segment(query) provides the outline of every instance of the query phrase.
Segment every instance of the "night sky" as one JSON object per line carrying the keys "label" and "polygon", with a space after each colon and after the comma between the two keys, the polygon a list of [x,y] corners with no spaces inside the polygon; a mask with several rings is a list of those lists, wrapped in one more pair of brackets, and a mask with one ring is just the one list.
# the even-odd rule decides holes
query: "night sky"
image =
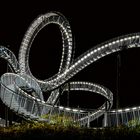
{"label": "night sky", "polygon": [[[69,2],[61,3],[51,2],[53,3],[42,4],[44,3],[35,3],[31,6],[27,5],[27,3],[19,3],[15,5],[9,6],[5,5],[1,5],[0,12],[0,44],[6,46],[11,50],[18,56],[19,47],[22,40],[24,34],[30,24],[38,15],[43,14],[50,11],[58,11],[62,13],[67,18],[70,23],[73,35],[75,42],[75,58],[90,48],[96,45],[114,37],[140,31],[140,18],[138,9],[133,7],[133,3],[129,7],[115,2],[110,5],[101,2],[95,4],[89,3],[85,3],[79,2],[78,7],[74,2],[68,3]],[[62,49],[61,35],[59,29],[56,25],[49,25],[39,32],[33,43],[30,53],[30,59],[29,61],[31,70],[34,76],[40,79],[46,79],[58,72],[61,56],[61,47]],[[120,85],[119,92],[119,106],[124,107],[140,105],[140,91],[139,87],[140,79],[140,67],[139,69],[140,49],[138,48],[134,49],[127,50],[120,52],[121,60],[120,74],[119,85]],[[103,85],[111,90],[114,94],[114,98],[116,101],[117,81],[117,57],[118,53],[116,53],[103,58],[89,66],[72,78],[73,81],[88,81],[99,84]],[[70,98],[70,106],[79,106],[91,108],[95,108],[100,105],[103,100],[102,97],[88,93],[81,92],[81,94],[77,93],[71,93]],[[0,70],[1,74],[6,72],[6,62],[0,59]],[[115,100],[113,106],[115,109]]]}

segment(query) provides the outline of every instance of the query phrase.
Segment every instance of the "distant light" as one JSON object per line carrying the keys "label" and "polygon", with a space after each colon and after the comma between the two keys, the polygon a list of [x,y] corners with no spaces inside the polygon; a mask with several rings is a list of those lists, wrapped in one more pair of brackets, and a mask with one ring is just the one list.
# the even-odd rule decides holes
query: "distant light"
{"label": "distant light", "polygon": [[78,112],[78,110],[77,109],[73,109],[73,112]]}
{"label": "distant light", "polygon": [[133,36],[132,39],[135,39],[135,36]]}
{"label": "distant light", "polygon": [[59,106],[59,109],[63,109],[65,107]]}
{"label": "distant light", "polygon": [[96,48],[94,51],[95,52],[97,52]]}
{"label": "distant light", "polygon": [[131,109],[135,110],[138,109],[136,108],[138,107],[135,107]]}
{"label": "distant light", "polygon": [[130,109],[131,108],[126,108],[125,111],[129,111]]}
{"label": "distant light", "polygon": [[45,101],[42,101],[43,104],[45,104]]}
{"label": "distant light", "polygon": [[36,98],[37,101],[40,102],[40,99]]}
{"label": "distant light", "polygon": [[115,44],[117,42],[113,41],[112,44]]}
{"label": "distant light", "polygon": [[102,49],[100,48],[96,49],[99,51]]}
{"label": "distant light", "polygon": [[122,109],[121,109],[119,110],[118,111],[118,112],[122,112]]}
{"label": "distant light", "polygon": [[68,108],[64,108],[68,111],[72,110],[69,108]]}

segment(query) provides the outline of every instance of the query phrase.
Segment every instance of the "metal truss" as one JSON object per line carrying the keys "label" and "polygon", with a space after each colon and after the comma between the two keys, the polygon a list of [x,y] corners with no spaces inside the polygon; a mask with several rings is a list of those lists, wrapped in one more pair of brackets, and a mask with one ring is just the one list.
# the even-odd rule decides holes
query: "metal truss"
{"label": "metal truss", "polygon": [[[73,82],[69,80],[78,73],[89,65],[102,58],[110,54],[127,49],[136,47],[140,47],[140,33],[136,33],[118,37],[98,45],[92,48],[84,53],[74,60],[72,60],[73,51],[72,38],[72,34],[71,29],[69,23],[65,17],[61,14],[57,12],[51,12],[46,14],[38,16],[31,24],[27,30],[22,41],[19,52],[19,60],[17,61],[16,57],[10,50],[5,47],[1,46],[0,49],[0,57],[5,59],[11,67],[13,73],[6,73],[1,76],[1,82],[0,97],[5,104],[11,109],[18,114],[27,119],[33,119],[41,121],[50,121],[52,114],[64,115],[72,117],[74,122],[77,122],[81,125],[89,125],[89,123],[104,114],[106,117],[106,113],[109,112],[113,104],[113,94],[110,90],[105,87],[101,85],[88,82],[77,81]],[[39,31],[49,24],[54,24],[58,25],[62,35],[62,44],[63,42],[62,51],[62,55],[59,69],[58,73],[51,77],[45,80],[41,80],[36,78],[31,72],[29,65],[29,54],[32,43]],[[98,94],[105,97],[105,101],[102,106],[96,109],[91,110],[76,108],[71,108],[60,106],[56,103],[59,99],[60,95],[64,93],[64,91],[84,91],[91,92],[94,94]],[[46,101],[45,101],[42,93],[47,91],[52,92]],[[44,120],[41,116],[45,114],[49,114],[50,118],[48,120]],[[109,123],[107,116],[105,120],[104,126],[107,126]],[[119,112],[119,110],[114,111]],[[127,109],[123,109],[126,111]]]}

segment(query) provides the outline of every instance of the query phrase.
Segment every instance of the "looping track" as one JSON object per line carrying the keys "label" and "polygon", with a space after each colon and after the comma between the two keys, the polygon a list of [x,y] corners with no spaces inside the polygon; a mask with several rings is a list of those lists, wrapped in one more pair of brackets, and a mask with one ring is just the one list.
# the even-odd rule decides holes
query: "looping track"
{"label": "looping track", "polygon": [[[35,19],[29,27],[24,37],[20,47],[19,56],[19,64],[13,53],[8,49],[2,46],[0,48],[0,57],[4,58],[10,65],[12,69],[13,73],[6,73],[1,76],[1,87],[0,96],[3,102],[14,111],[18,114],[21,115],[27,119],[33,119],[42,120],[41,116],[44,114],[49,114],[53,112],[66,112],[66,114],[71,116],[75,121],[80,122],[81,125],[86,125],[89,120],[92,121],[104,114],[106,111],[110,110],[113,104],[113,95],[111,91],[105,87],[98,84],[93,84],[93,83],[78,81],[80,82],[74,82],[70,81],[67,87],[67,81],[69,80],[79,72],[89,65],[93,63],[99,59],[115,52],[135,47],[140,47],[140,33],[136,33],[118,37],[98,45],[94,47],[87,51],[76,59],[72,60],[73,49],[72,42],[72,36],[71,29],[69,23],[63,15],[55,12],[51,12],[40,16]],[[29,53],[32,43],[39,31],[49,24],[55,24],[59,26],[62,36],[63,47],[62,48],[62,55],[59,69],[58,73],[48,79],[43,81],[36,78],[31,73],[28,60],[29,60]],[[105,97],[105,101],[102,106],[94,110],[90,111],[82,109],[82,110],[78,109],[62,107],[57,105],[57,100],[59,99],[59,95],[68,90],[86,91],[98,94]],[[45,91],[50,91],[51,93],[47,101],[44,101],[43,92],[47,92]]]}

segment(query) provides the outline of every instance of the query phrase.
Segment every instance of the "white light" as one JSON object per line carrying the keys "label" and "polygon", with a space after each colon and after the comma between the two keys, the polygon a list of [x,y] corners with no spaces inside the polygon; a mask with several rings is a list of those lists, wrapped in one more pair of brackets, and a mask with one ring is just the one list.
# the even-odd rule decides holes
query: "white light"
{"label": "white light", "polygon": [[117,40],[116,43],[119,43],[119,40]]}
{"label": "white light", "polygon": [[102,57],[106,55],[104,54],[103,52],[101,55]]}
{"label": "white light", "polygon": [[96,49],[99,51],[100,51],[101,48]]}
{"label": "white light", "polygon": [[132,39],[135,39],[135,36],[133,36]]}
{"label": "white light", "polygon": [[135,107],[131,109],[135,110],[138,109],[136,108],[138,107]]}
{"label": "white light", "polygon": [[125,108],[125,111],[129,111],[130,109],[131,108],[127,108],[126,110]]}
{"label": "white light", "polygon": [[91,51],[90,54],[91,55],[95,52]]}
{"label": "white light", "polygon": [[69,108],[68,108],[64,108],[68,111],[72,110]]}
{"label": "white light", "polygon": [[104,49],[104,46],[102,46],[101,49]]}
{"label": "white light", "polygon": [[118,111],[118,112],[122,112],[122,109],[121,109],[119,110]]}
{"label": "white light", "polygon": [[65,107],[60,106],[59,109],[63,109]]}
{"label": "white light", "polygon": [[127,38],[130,40],[131,40],[131,37]]}
{"label": "white light", "polygon": [[88,58],[87,57],[87,56],[88,55],[84,56],[84,59]]}
{"label": "white light", "polygon": [[39,102],[41,100],[37,98],[35,99]]}
{"label": "white light", "polygon": [[113,41],[112,44],[115,44],[117,42]]}
{"label": "white light", "polygon": [[90,55],[90,53],[88,53],[87,56],[88,58]]}
{"label": "white light", "polygon": [[77,63],[80,63],[82,61],[80,60],[79,59]]}
{"label": "white light", "polygon": [[42,101],[43,104],[45,104],[45,101]]}
{"label": "white light", "polygon": [[72,42],[67,43],[71,46],[72,44]]}
{"label": "white light", "polygon": [[73,109],[73,112],[78,112],[78,110],[77,109]]}
{"label": "white light", "polygon": [[127,41],[128,39],[129,38],[124,38],[124,41]]}
{"label": "white light", "polygon": [[95,48],[94,53],[98,51],[96,50]]}
{"label": "white light", "polygon": [[69,38],[68,41],[72,41],[72,38]]}
{"label": "white light", "polygon": [[74,68],[75,65],[72,65],[71,68]]}
{"label": "white light", "polygon": [[97,59],[97,58],[93,58],[95,62]]}
{"label": "white light", "polygon": [[68,50],[68,52],[71,56],[71,50]]}
{"label": "white light", "polygon": [[113,49],[112,48],[112,52],[115,52],[117,50]]}

